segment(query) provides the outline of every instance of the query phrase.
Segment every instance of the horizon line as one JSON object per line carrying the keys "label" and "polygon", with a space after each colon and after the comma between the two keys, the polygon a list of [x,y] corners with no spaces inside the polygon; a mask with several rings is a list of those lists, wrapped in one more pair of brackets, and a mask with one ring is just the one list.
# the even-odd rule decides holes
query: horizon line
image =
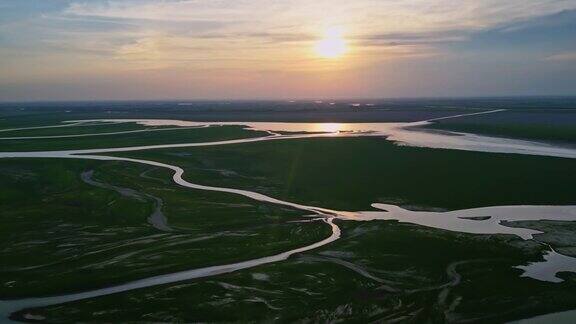
{"label": "horizon line", "polygon": [[344,101],[397,100],[435,100],[458,99],[462,100],[467,99],[478,99],[482,100],[497,99],[519,99],[523,98],[527,99],[546,98],[572,98],[576,99],[576,94],[568,95],[492,95],[470,96],[419,96],[411,97],[407,96],[391,97],[361,97],[339,98],[288,98],[268,98],[238,99],[229,98],[215,99],[201,98],[191,99],[181,98],[137,99],[49,99],[27,100],[0,100],[0,104],[14,104],[23,103],[27,104],[36,103],[73,103],[124,102],[163,102],[196,103],[206,102],[210,103],[241,102],[285,102],[290,103],[307,102],[312,103],[320,101],[323,102],[333,102],[340,103]]}

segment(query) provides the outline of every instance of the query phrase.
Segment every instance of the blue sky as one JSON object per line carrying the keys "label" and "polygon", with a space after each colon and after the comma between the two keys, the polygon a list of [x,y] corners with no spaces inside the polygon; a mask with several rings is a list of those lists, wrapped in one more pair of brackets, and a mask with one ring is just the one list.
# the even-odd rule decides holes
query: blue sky
{"label": "blue sky", "polygon": [[[285,99],[308,98],[538,95],[576,95],[576,0],[461,0],[356,0],[284,0],[163,0],[70,1],[60,0],[0,0],[0,100],[179,99],[247,99],[266,98]],[[338,30],[338,44],[345,44],[345,48],[328,56],[315,50],[332,30]]]}

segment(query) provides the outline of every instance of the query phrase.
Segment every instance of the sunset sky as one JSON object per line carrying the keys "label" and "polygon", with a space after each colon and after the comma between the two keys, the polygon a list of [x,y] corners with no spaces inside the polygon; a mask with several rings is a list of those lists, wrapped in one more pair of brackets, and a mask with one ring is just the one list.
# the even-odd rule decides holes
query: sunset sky
{"label": "sunset sky", "polygon": [[23,100],[164,99],[270,99],[384,97],[536,95],[576,95],[576,0],[355,0],[181,0],[150,1],[146,0],[86,1],[43,0],[0,0],[0,101]]}

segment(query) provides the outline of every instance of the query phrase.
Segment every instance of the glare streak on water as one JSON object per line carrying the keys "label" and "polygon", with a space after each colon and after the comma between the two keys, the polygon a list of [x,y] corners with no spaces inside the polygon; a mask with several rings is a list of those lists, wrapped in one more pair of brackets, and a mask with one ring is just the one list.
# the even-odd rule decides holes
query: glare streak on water
{"label": "glare streak on water", "polygon": [[[378,210],[352,212],[327,209],[284,201],[258,193],[245,190],[207,186],[191,183],[183,179],[184,170],[180,167],[159,162],[127,158],[96,155],[100,154],[166,148],[194,147],[239,144],[266,141],[326,137],[383,136],[390,140],[406,145],[499,153],[511,153],[576,158],[576,149],[559,147],[541,143],[448,132],[439,133],[423,131],[417,128],[429,122],[407,123],[340,124],[327,126],[309,123],[205,123],[164,120],[97,120],[111,123],[136,122],[148,126],[168,126],[193,127],[213,125],[246,125],[249,129],[267,131],[273,135],[262,137],[199,143],[171,144],[116,148],[35,152],[0,152],[0,158],[66,158],[122,161],[145,164],[174,170],[173,180],[179,185],[193,189],[223,192],[240,195],[256,200],[312,212],[322,216],[332,230],[330,237],[310,245],[274,255],[231,264],[189,270],[142,279],[111,287],[66,295],[6,301],[0,301],[0,313],[8,314],[26,308],[46,306],[101,296],[147,287],[227,273],[264,264],[285,260],[293,254],[311,250],[335,241],[340,237],[340,228],[332,222],[335,218],[352,221],[393,220],[453,231],[480,234],[514,234],[526,240],[541,232],[530,229],[503,226],[501,221],[538,220],[576,220],[576,206],[497,206],[445,212],[421,212],[409,211],[394,205],[372,204]],[[576,259],[561,255],[553,251],[544,255],[544,261],[516,267],[525,271],[524,275],[535,279],[552,282],[562,281],[555,275],[561,271],[576,271]],[[313,133],[282,135],[274,133],[280,131]]]}

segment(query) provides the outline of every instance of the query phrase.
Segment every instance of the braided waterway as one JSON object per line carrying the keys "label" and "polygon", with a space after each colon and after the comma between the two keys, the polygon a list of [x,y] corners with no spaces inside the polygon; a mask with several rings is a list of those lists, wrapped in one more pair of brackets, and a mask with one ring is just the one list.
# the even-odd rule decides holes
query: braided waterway
{"label": "braided waterway", "polygon": [[[174,183],[187,188],[236,194],[262,202],[280,205],[317,214],[333,231],[330,236],[312,244],[273,255],[235,263],[188,270],[155,276],[100,289],[56,296],[0,301],[0,313],[7,316],[20,310],[59,304],[138,289],[227,273],[284,260],[295,254],[315,249],[335,241],[340,237],[340,229],[334,221],[359,221],[392,220],[452,231],[479,234],[513,234],[527,241],[540,231],[518,227],[508,227],[502,224],[506,221],[548,220],[576,221],[576,206],[496,206],[444,212],[410,211],[394,205],[374,204],[372,211],[342,211],[303,205],[274,198],[260,193],[238,189],[207,186],[190,182],[183,178],[184,170],[178,166],[147,160],[108,156],[107,153],[136,151],[157,149],[229,145],[267,141],[326,137],[347,137],[380,136],[401,145],[498,153],[537,155],[575,159],[576,149],[543,143],[482,136],[462,133],[425,131],[418,128],[434,120],[411,123],[318,124],[314,123],[253,123],[249,122],[227,123],[206,123],[170,120],[91,120],[72,122],[76,124],[98,122],[120,123],[133,122],[148,126],[206,127],[232,125],[244,125],[248,129],[269,132],[269,136],[211,142],[153,145],[115,148],[32,152],[0,152],[0,158],[62,158],[119,161],[142,164],[172,170]],[[576,272],[576,259],[550,250],[542,261],[516,267],[524,271],[523,276],[550,282],[559,282],[563,280],[556,276],[558,272],[567,271]],[[499,111],[481,112],[494,113]]]}

